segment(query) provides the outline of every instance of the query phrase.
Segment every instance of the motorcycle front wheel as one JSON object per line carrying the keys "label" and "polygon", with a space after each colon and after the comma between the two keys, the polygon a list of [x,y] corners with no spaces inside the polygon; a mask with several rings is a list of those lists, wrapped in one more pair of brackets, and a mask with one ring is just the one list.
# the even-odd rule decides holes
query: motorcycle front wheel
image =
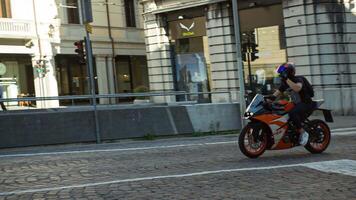
{"label": "motorcycle front wheel", "polygon": [[239,141],[238,139],[239,147],[240,149],[243,154],[250,158],[256,158],[263,154],[267,147],[267,135],[262,124],[260,123],[248,123],[242,130],[239,136]]}

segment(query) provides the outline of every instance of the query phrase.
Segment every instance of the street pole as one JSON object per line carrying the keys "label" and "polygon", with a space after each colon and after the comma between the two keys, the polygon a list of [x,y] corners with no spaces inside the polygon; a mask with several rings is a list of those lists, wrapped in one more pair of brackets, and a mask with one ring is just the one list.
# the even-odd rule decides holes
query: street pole
{"label": "street pole", "polygon": [[238,5],[237,0],[232,0],[233,9],[234,27],[235,40],[236,50],[236,55],[237,59],[236,59],[238,70],[239,77],[240,101],[240,108],[241,126],[245,125],[244,117],[244,113],[246,109],[245,94],[244,76],[243,73],[243,64],[241,48],[241,47],[240,24],[238,10]]}
{"label": "street pole", "polygon": [[[100,131],[98,116],[97,106],[96,101],[95,82],[94,78],[93,61],[93,56],[91,43],[90,38],[90,34],[88,28],[88,22],[86,18],[90,15],[91,15],[87,9],[85,9],[87,5],[83,2],[88,0],[82,0],[80,1],[82,16],[82,21],[86,26],[85,48],[86,52],[86,59],[88,70],[90,82],[90,91],[92,98],[92,103],[94,111],[95,129],[96,138],[96,142],[99,143],[101,142]],[[85,3],[91,4],[91,1]],[[91,8],[90,11],[91,13]]]}
{"label": "street pole", "polygon": [[248,68],[249,84],[249,90],[253,91],[252,80],[253,82],[252,78],[251,65],[251,52],[252,54],[250,39],[248,39],[248,49],[247,58]]}

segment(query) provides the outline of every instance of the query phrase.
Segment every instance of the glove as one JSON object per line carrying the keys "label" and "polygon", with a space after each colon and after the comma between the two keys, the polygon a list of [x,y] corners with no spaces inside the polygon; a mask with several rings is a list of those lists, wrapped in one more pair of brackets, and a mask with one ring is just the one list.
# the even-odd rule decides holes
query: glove
{"label": "glove", "polygon": [[284,71],[280,73],[280,76],[283,81],[286,81],[289,77],[290,76],[287,71]]}
{"label": "glove", "polygon": [[274,101],[275,101],[276,97],[277,96],[271,95],[268,95],[264,96],[265,101],[266,101],[270,103]]}

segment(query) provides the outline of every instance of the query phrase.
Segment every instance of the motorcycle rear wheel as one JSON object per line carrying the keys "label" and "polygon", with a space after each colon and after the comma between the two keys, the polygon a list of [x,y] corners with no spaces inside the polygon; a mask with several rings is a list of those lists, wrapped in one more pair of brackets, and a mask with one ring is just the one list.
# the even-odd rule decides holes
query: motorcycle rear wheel
{"label": "motorcycle rear wheel", "polygon": [[[262,124],[260,123],[248,123],[242,130],[239,136],[239,140],[238,141],[241,152],[246,156],[250,158],[256,158],[263,154],[265,151],[267,147],[267,134]],[[253,135],[253,130],[258,131],[257,137],[256,139]]]}
{"label": "motorcycle rear wheel", "polygon": [[305,148],[307,150],[311,153],[316,154],[321,153],[326,150],[330,142],[331,138],[330,130],[328,126],[324,121],[316,119],[317,120],[311,120],[310,122],[310,126],[313,130],[310,134],[309,140]]}

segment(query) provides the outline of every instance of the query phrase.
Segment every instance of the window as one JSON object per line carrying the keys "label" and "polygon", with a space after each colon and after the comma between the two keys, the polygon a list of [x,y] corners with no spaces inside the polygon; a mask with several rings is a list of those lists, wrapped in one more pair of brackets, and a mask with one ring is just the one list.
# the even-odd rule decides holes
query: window
{"label": "window", "polygon": [[80,24],[79,14],[78,1],[76,0],[67,0],[66,2],[67,6],[71,6],[68,8],[67,7],[67,11],[68,23],[71,24]]}
{"label": "window", "polygon": [[11,11],[10,0],[0,0],[0,17],[3,18],[11,18]]}
{"label": "window", "polygon": [[125,0],[124,3],[125,7],[126,21],[126,26],[129,27],[136,27],[135,11],[134,0]]}

